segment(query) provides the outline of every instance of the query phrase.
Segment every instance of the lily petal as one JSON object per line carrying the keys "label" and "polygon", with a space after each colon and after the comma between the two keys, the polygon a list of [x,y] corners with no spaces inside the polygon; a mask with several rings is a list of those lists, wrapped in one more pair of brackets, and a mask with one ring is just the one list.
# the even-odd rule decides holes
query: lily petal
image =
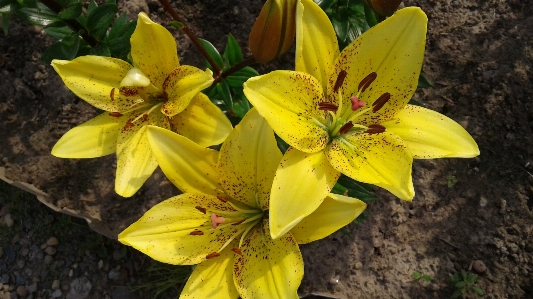
{"label": "lily petal", "polygon": [[310,74],[316,78],[321,84],[324,94],[326,94],[329,73],[332,68],[335,59],[339,54],[339,48],[336,35],[333,27],[327,16],[321,8],[311,0],[302,0],[298,2],[296,18],[296,49],[295,70]]}
{"label": "lily petal", "polygon": [[230,134],[222,146],[220,152],[220,158],[218,164],[218,175],[221,184],[231,198],[241,201],[251,207],[259,207],[263,210],[268,210],[268,205],[272,183],[278,164],[282,157],[282,154],[278,147],[272,130],[264,118],[260,116],[256,109],[252,108]]}
{"label": "lily petal", "polygon": [[248,99],[256,108],[278,135],[290,145],[304,152],[317,152],[325,148],[330,138],[325,124],[324,111],[319,110],[319,103],[323,101],[323,96],[320,82],[312,76],[306,73],[290,71],[275,71],[265,75],[251,78],[244,85],[244,92]]}
{"label": "lily petal", "polygon": [[335,139],[326,149],[326,153],[329,161],[334,168],[355,180],[376,185],[385,189],[392,193],[401,199],[410,201],[414,196],[414,189],[412,183],[411,173],[412,167],[412,157],[411,153],[401,138],[394,134],[389,132],[384,132],[379,134],[368,134],[364,133],[348,134]]}
{"label": "lily petal", "polygon": [[228,136],[232,129],[231,123],[224,113],[214,104],[210,100],[205,94],[198,93],[192,100],[185,110],[170,119],[172,130],[185,137],[202,146],[210,146],[222,143]]}
{"label": "lily petal", "polygon": [[94,107],[107,111],[114,112],[122,112],[129,109],[142,102],[141,97],[127,97],[119,93],[120,83],[132,67],[129,63],[115,58],[96,56],[82,56],[71,61],[61,60],[52,60],[52,66],[62,79],[66,86],[76,95]]}
{"label": "lily petal", "polygon": [[[235,211],[228,205],[223,203],[214,196],[199,194],[182,194],[159,203],[146,212],[141,218],[119,234],[118,238],[120,242],[133,247],[155,259],[164,263],[185,265],[196,264],[205,261],[207,255],[217,251],[239,231],[240,227],[231,225],[219,227],[215,229],[211,228],[210,215],[215,211]],[[206,208],[205,214],[196,207]],[[195,233],[190,234],[195,231],[199,231],[204,234]]]}
{"label": "lily petal", "polygon": [[393,119],[381,124],[389,130],[400,136],[406,143],[414,157],[418,159],[428,159],[450,157],[471,158],[479,155],[479,149],[476,143],[469,133],[458,123],[442,114],[422,107],[412,105],[408,105],[393,117]]}
{"label": "lily petal", "polygon": [[59,139],[52,149],[52,155],[63,158],[91,158],[100,157],[117,152],[117,140],[120,129],[122,129],[128,117],[126,116],[116,117],[112,116],[107,112],[102,114],[70,130]]}
{"label": "lily petal", "polygon": [[156,169],[158,164],[148,142],[146,135],[146,125],[155,125],[164,128],[169,128],[168,119],[160,113],[154,113],[144,114],[144,111],[138,111],[130,116],[130,118],[119,134],[117,149],[117,166],[115,186],[115,190],[120,196],[129,197],[135,194]]}
{"label": "lily petal", "polygon": [[241,247],[242,255],[236,256],[234,267],[234,281],[238,291],[243,299],[257,298],[259,299],[294,298],[298,298],[296,292],[301,282],[304,270],[304,266],[302,257],[295,239],[290,233],[283,236],[276,240],[272,240],[269,236],[268,226],[268,220],[263,221],[263,228],[258,227],[250,232],[245,238]]}
{"label": "lily petal", "polygon": [[316,210],[320,205],[331,190],[340,175],[340,173],[331,166],[324,152],[310,154],[299,151],[293,148],[289,148],[286,152],[278,167],[273,183],[270,200],[270,224],[271,236],[275,239],[285,234],[300,222],[304,218]]}
{"label": "lily petal", "polygon": [[186,138],[163,128],[149,126],[147,130],[147,136],[152,150],[162,170],[170,181],[183,192],[188,193],[201,193],[215,196],[224,194],[223,189],[218,183],[216,166],[218,158],[218,152],[198,145]]}
{"label": "lily petal", "polygon": [[183,111],[189,104],[194,97],[202,90],[210,86],[213,81],[212,73],[208,68],[205,72],[193,66],[181,66],[170,72],[163,84],[163,88],[168,95],[168,100],[162,106],[161,111],[168,116],[173,116]]}
{"label": "lily petal", "polygon": [[352,222],[365,210],[367,205],[360,200],[342,195],[330,194],[318,208],[294,227],[290,232],[296,239],[299,244],[306,244],[326,237]]}
{"label": "lily petal", "polygon": [[138,16],[137,26],[130,39],[131,45],[131,54],[135,66],[141,69],[144,74],[150,79],[152,84],[159,88],[161,88],[166,78],[179,64],[176,41],[169,31],[162,26],[154,22],[142,11]]}
{"label": "lily petal", "polygon": [[196,266],[183,289],[179,298],[182,299],[201,299],[210,298],[231,299],[235,299],[239,297],[239,295],[233,281],[234,252],[230,249],[237,246],[230,245],[220,252],[220,256],[202,262]]}
{"label": "lily petal", "polygon": [[359,37],[342,51],[335,63],[335,69],[329,76],[328,94],[333,96],[333,88],[339,73],[344,70],[347,74],[341,89],[344,101],[343,107],[349,107],[350,96],[358,93],[358,87],[361,81],[372,72],[377,73],[377,77],[366,91],[361,94],[360,99],[370,107],[383,93],[390,93],[390,100],[380,109],[375,114],[371,111],[363,116],[358,122],[364,124],[380,123],[393,117],[395,113],[405,106],[416,90],[424,55],[427,26],[427,17],[421,9],[416,7],[410,7],[399,10],[391,17],[373,27]]}

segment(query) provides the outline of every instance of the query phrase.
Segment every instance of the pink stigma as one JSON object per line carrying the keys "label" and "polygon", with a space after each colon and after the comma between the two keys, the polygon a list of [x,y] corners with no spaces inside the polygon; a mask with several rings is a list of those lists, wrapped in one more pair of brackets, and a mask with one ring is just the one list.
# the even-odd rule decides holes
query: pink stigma
{"label": "pink stigma", "polygon": [[224,222],[226,220],[223,217],[219,216],[217,216],[214,212],[211,216],[212,227],[213,229],[217,228],[220,224]]}
{"label": "pink stigma", "polygon": [[352,108],[351,106],[352,111],[356,111],[357,110],[360,108],[365,106],[365,103],[357,98],[356,96],[351,96],[350,99],[352,103]]}

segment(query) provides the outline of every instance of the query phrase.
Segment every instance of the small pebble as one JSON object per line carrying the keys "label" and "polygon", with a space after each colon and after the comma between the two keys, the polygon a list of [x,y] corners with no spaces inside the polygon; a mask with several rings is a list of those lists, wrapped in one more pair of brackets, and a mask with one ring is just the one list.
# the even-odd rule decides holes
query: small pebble
{"label": "small pebble", "polygon": [[14,224],[14,220],[12,218],[11,214],[6,214],[4,217],[4,223],[5,223],[7,227],[12,227]]}
{"label": "small pebble", "polygon": [[57,250],[56,251],[55,247],[49,246],[45,249],[45,251],[48,255],[52,255],[56,254]]}
{"label": "small pebble", "polygon": [[21,255],[25,257],[26,256],[28,255],[29,251],[29,249],[27,248],[23,248],[21,251]]}
{"label": "small pebble", "polygon": [[47,264],[51,264],[53,261],[53,257],[49,255],[46,255],[44,259],[44,263]]}
{"label": "small pebble", "polygon": [[480,274],[485,272],[487,269],[486,265],[480,260],[475,260],[472,265],[473,270],[478,273]]}
{"label": "small pebble", "polygon": [[25,261],[23,260],[18,260],[17,263],[16,262],[18,268],[23,269],[25,264]]}
{"label": "small pebble", "polygon": [[363,266],[361,262],[356,262],[354,266],[356,270],[357,269],[358,270],[362,268],[362,266]]}
{"label": "small pebble", "polygon": [[54,291],[51,296],[54,298],[58,298],[62,296],[62,294],[61,290],[58,289]]}
{"label": "small pebble", "polygon": [[59,289],[60,287],[60,281],[58,280],[54,280],[52,284],[51,289],[54,290],[54,291]]}
{"label": "small pebble", "polygon": [[16,291],[18,295],[22,297],[26,297],[28,294],[28,292],[24,286],[18,286]]}
{"label": "small pebble", "polygon": [[37,283],[33,282],[32,284],[26,287],[27,291],[30,293],[36,292],[37,288]]}
{"label": "small pebble", "polygon": [[47,240],[46,244],[49,246],[55,246],[59,243],[57,238],[55,237],[51,237],[51,238]]}
{"label": "small pebble", "polygon": [[114,250],[113,254],[111,255],[113,255],[113,259],[118,261],[119,260],[122,258],[122,254],[120,250],[116,249],[118,250]]}
{"label": "small pebble", "polygon": [[103,267],[103,260],[101,260],[97,263],[99,264],[97,265],[99,270],[101,270]]}
{"label": "small pebble", "polygon": [[71,269],[68,274],[69,277],[72,277],[73,275],[73,270]]}
{"label": "small pebble", "polygon": [[115,281],[119,280],[120,276],[120,270],[114,269],[113,269],[109,271],[108,276],[109,279]]}
{"label": "small pebble", "polygon": [[483,207],[487,206],[488,202],[488,201],[485,197],[481,196],[479,203],[480,206]]}

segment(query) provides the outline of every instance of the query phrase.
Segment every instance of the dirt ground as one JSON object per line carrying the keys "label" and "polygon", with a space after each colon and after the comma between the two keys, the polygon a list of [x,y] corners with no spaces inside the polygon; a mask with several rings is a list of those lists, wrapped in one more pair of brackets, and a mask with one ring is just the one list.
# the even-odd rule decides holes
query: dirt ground
{"label": "dirt ground", "polygon": [[[300,294],[320,293],[342,298],[450,298],[454,288],[449,276],[463,269],[480,275],[476,285],[486,292],[485,298],[533,298],[533,104],[529,102],[533,89],[533,4],[528,0],[489,0],[485,1],[445,0],[410,0],[404,4],[422,7],[429,17],[427,48],[423,71],[434,84],[434,88],[418,91],[415,99],[459,122],[470,132],[479,145],[481,155],[474,159],[450,159],[415,161],[413,173],[416,195],[412,203],[403,202],[382,191],[377,191],[382,200],[368,205],[370,214],[363,223],[350,225],[347,233],[338,232],[322,241],[302,246],[305,262],[305,276],[300,288]],[[61,212],[86,218],[93,229],[112,238],[156,203],[178,193],[158,170],[135,197],[124,199],[113,193],[115,156],[84,160],[63,160],[50,155],[51,147],[67,130],[96,115],[98,111],[68,92],[52,68],[38,61],[50,40],[40,30],[14,21],[8,36],[0,36],[0,91],[0,141],[0,166],[9,180],[32,184],[38,191],[38,198],[52,208]],[[211,40],[220,50],[224,46],[227,33],[232,33],[242,45],[246,44],[248,31],[263,2],[259,0],[241,0],[206,1],[178,0],[173,2],[199,36]],[[148,11],[155,22],[171,21],[155,0],[132,0],[118,3],[122,10],[134,16],[140,11]],[[201,58],[183,34],[171,31],[177,36],[181,63],[203,67]],[[288,54],[282,60],[259,70],[293,68],[291,58]],[[412,276],[415,271],[431,276],[431,281],[415,280]],[[471,266],[476,259],[486,265],[485,272]]]}

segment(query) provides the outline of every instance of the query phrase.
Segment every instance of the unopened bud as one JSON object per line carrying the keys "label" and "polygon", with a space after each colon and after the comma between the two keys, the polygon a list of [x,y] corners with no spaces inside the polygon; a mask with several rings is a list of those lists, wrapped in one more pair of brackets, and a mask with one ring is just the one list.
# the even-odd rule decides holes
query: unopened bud
{"label": "unopened bud", "polygon": [[379,15],[385,17],[391,16],[398,8],[402,0],[365,0],[366,4]]}
{"label": "unopened bud", "polygon": [[297,0],[267,0],[253,26],[249,38],[249,47],[256,61],[260,63],[264,63],[274,59],[288,51],[294,41],[296,26],[296,6]]}

